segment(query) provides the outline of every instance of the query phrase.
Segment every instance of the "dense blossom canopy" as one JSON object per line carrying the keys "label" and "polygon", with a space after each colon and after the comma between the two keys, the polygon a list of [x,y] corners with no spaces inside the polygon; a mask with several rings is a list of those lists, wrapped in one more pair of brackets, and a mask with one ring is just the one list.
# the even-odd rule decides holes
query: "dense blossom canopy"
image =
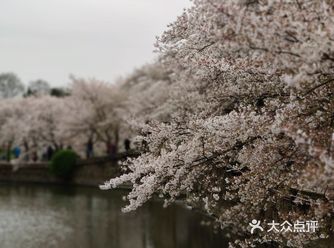
{"label": "dense blossom canopy", "polygon": [[[91,137],[101,147],[113,140],[118,142],[119,136],[126,137],[138,135],[136,140],[141,142],[141,156],[126,162],[127,173],[108,181],[101,187],[108,190],[127,182],[133,183],[133,189],[128,195],[129,204],[123,210],[130,211],[141,206],[156,193],[165,198],[167,204],[186,194],[188,204],[195,207],[205,208],[221,227],[241,233],[247,231],[249,220],[272,221],[318,220],[322,228],[321,232],[329,231],[328,223],[333,217],[334,175],[334,0],[310,0],[304,1],[274,0],[195,0],[192,8],[184,12],[157,41],[156,48],[159,53],[157,62],[144,66],[117,85],[111,85],[95,80],[73,79],[70,96],[61,99],[44,96],[5,100],[0,103],[0,132],[3,143],[18,144],[28,142],[35,146],[71,144],[79,153]],[[249,248],[249,242],[260,242],[273,240],[283,245],[300,247],[311,238],[317,238],[319,234],[267,233],[259,239],[256,235],[238,244]]]}
{"label": "dense blossom canopy", "polygon": [[[265,220],[329,219],[333,208],[331,194],[334,184],[334,138],[333,134],[334,112],[334,24],[333,1],[287,1],[262,1],[196,0],[193,7],[178,18],[158,40],[157,48],[160,52],[159,67],[163,66],[168,76],[168,99],[160,106],[170,118],[166,121],[154,119],[144,125],[141,130],[149,149],[136,159],[129,161],[130,173],[106,182],[103,188],[115,187],[129,180],[135,186],[128,196],[129,202],[126,211],[136,209],[157,193],[164,195],[168,204],[182,194],[186,194],[190,204],[205,207],[221,224],[239,231],[246,229],[250,220],[254,218]],[[290,235],[286,232],[282,237],[267,235],[264,240],[274,239],[285,244],[299,246],[308,240],[304,235]],[[287,199],[292,201],[293,207],[287,210],[280,204]],[[319,197],[309,198],[308,191],[317,192]],[[301,209],[312,208],[305,213]]]}

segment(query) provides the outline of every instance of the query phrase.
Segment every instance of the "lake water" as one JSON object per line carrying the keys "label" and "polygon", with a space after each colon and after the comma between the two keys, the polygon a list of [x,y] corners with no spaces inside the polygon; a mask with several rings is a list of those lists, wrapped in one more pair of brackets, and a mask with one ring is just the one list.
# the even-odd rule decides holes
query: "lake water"
{"label": "lake water", "polygon": [[0,185],[0,248],[45,248],[49,247],[72,248],[98,248],[102,247],[123,248],[203,248],[228,247],[227,242],[221,233],[214,233],[211,227],[200,223],[208,220],[198,212],[189,210],[180,204],[176,204],[164,209],[161,201],[153,200],[135,212],[125,214],[121,212],[121,208],[125,203],[121,198],[127,192],[121,191],[102,191],[98,189],[86,187],[72,187],[41,185],[6,185]]}

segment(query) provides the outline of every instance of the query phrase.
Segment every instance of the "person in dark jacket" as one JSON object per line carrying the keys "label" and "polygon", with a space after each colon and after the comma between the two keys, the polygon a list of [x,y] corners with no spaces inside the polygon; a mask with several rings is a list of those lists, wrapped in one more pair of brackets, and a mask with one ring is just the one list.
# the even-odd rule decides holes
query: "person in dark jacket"
{"label": "person in dark jacket", "polygon": [[50,161],[51,160],[54,153],[54,148],[53,150],[52,146],[48,146],[47,151],[47,160]]}
{"label": "person in dark jacket", "polygon": [[88,158],[92,158],[94,153],[94,147],[92,138],[90,138],[87,143],[86,148],[86,156],[87,160]]}
{"label": "person in dark jacket", "polygon": [[126,152],[130,152],[129,151],[131,148],[131,141],[129,139],[125,139],[124,142],[124,147]]}

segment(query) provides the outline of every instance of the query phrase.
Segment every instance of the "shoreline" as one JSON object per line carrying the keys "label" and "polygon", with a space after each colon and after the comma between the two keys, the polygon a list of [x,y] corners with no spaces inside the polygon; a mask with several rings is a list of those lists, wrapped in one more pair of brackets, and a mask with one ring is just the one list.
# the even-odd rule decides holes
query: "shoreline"
{"label": "shoreline", "polygon": [[[92,160],[87,161],[87,160],[79,162],[71,180],[65,180],[51,174],[48,167],[48,162],[29,163],[13,164],[6,162],[0,162],[0,183],[26,183],[47,184],[68,185],[72,185],[98,187],[106,181],[121,174],[120,168],[116,160],[105,160],[102,164],[100,159]],[[131,184],[124,184],[119,188],[131,190]]]}

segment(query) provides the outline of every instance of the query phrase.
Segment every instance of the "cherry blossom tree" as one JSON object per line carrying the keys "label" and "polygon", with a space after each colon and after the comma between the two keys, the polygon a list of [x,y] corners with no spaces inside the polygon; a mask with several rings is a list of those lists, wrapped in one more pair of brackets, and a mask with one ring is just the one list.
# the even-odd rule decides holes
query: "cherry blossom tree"
{"label": "cherry blossom tree", "polygon": [[127,113],[124,113],[124,117],[128,119],[135,118],[137,122],[140,117],[142,123],[149,120],[156,119],[163,121],[169,119],[170,113],[170,109],[164,109],[164,103],[168,100],[171,82],[170,79],[170,73],[161,65],[156,63],[154,64],[146,65],[137,70],[124,80],[119,83],[124,92],[128,95],[128,99],[126,103]]}
{"label": "cherry blossom tree", "polygon": [[106,148],[111,141],[116,145],[118,145],[119,139],[119,134],[121,127],[120,122],[122,121],[121,110],[126,97],[117,86],[94,79],[84,79],[72,77],[73,81],[71,87],[71,93],[70,97],[65,98],[65,103],[66,113],[61,120],[63,133],[66,139],[80,150],[84,150],[82,149],[89,139],[93,139],[96,144],[100,147],[100,153],[105,152]]}
{"label": "cherry blossom tree", "polygon": [[1,145],[4,151],[5,149],[9,160],[8,155],[16,141],[20,139],[20,132],[17,131],[24,128],[24,124],[21,122],[17,122],[24,113],[24,110],[20,108],[19,99],[15,98],[9,98],[11,99],[1,100],[0,103],[0,129],[1,141],[0,145]]}
{"label": "cherry blossom tree", "polygon": [[14,145],[22,147],[24,153],[23,158],[34,153],[41,155],[47,146],[51,146],[56,149],[60,147],[63,140],[62,132],[60,129],[60,125],[59,121],[63,113],[64,106],[62,101],[56,98],[45,96],[43,97],[17,98],[13,99],[3,100],[0,103],[0,126],[1,144],[8,144],[8,149],[11,149]]}
{"label": "cherry blossom tree", "polygon": [[[145,203],[156,193],[163,195],[167,204],[185,193],[189,204],[205,208],[222,226],[240,232],[247,232],[248,223],[253,219],[269,220],[274,219],[280,220],[315,219],[321,221],[325,229],[333,209],[333,204],[329,193],[334,184],[333,176],[333,119],[334,99],[333,60],[334,24],[333,1],[265,1],[195,0],[193,7],[181,15],[158,40],[157,46],[161,54],[156,66],[164,69],[169,79],[168,96],[159,106],[170,111],[169,119],[162,121],[152,115],[150,122],[142,123],[141,138],[149,145],[139,158],[128,160],[128,167],[130,172],[105,183],[103,189],[113,188],[125,182],[132,182],[133,189],[128,196],[129,203],[125,211],[133,210]],[[280,244],[299,247],[310,238],[307,234],[296,235],[286,233],[262,236],[262,241],[274,240]],[[287,209],[283,203],[288,199],[291,208]],[[250,240],[239,244],[248,247]],[[316,195],[316,200],[309,195],[310,191]]]}

